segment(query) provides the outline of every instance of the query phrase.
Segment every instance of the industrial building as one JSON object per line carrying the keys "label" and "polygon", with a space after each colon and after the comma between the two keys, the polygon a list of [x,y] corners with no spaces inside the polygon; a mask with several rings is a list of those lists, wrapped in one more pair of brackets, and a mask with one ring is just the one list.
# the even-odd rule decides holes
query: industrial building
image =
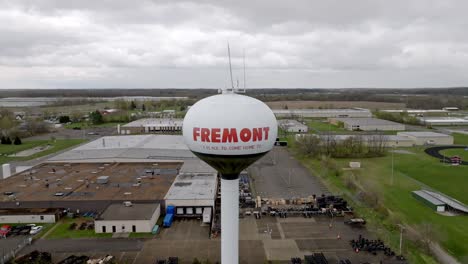
{"label": "industrial building", "polygon": [[49,161],[56,162],[128,162],[141,161],[148,162],[152,161],[156,162],[161,161],[182,161],[188,159],[192,159],[196,158],[194,154],[189,151],[181,135],[129,135],[127,136],[109,136],[103,137],[73,149],[57,155],[49,159]]}
{"label": "industrial building", "polygon": [[286,109],[272,109],[273,112],[277,118],[329,118],[350,117],[361,118],[368,117],[372,117],[372,114],[370,110],[362,108],[350,108],[348,109],[290,109],[292,110]]}
{"label": "industrial building", "polygon": [[197,217],[201,217],[205,211],[213,212],[215,207],[215,201],[217,197],[217,186],[218,180],[217,175],[217,171],[203,161],[196,159],[198,160],[186,160],[182,166],[178,175],[165,197],[166,206],[174,206],[175,210],[176,216]]}
{"label": "industrial building", "polygon": [[[122,232],[122,224],[126,232],[133,232],[134,227],[137,232],[149,232],[147,226],[154,226],[153,220],[148,220],[147,214],[137,214],[132,211],[139,207],[144,207],[148,204],[158,204],[157,215],[164,211],[168,202],[176,207],[178,213],[176,216],[207,218],[210,224],[217,194],[218,186],[217,172],[190,152],[179,135],[130,135],[128,136],[111,136],[98,139],[52,157],[46,162],[1,180],[0,193],[8,194],[0,197],[0,208],[7,209],[17,208],[24,209],[68,209],[81,212],[90,211],[101,213],[100,223],[96,228],[96,232],[114,232],[112,226],[116,226],[115,232]],[[124,202],[131,202],[133,208],[124,208]],[[141,221],[141,225],[129,224],[135,221]],[[113,216],[118,209],[120,216]],[[125,225],[122,221],[129,221]]]}
{"label": "industrial building", "polygon": [[132,233],[138,232],[147,233],[151,232],[157,221],[160,216],[160,204],[156,203],[134,203],[129,202],[125,203],[115,203],[108,206],[105,210],[95,221],[95,233]]}
{"label": "industrial building", "polygon": [[279,120],[278,121],[278,126],[283,130],[287,132],[294,133],[307,133],[308,131],[308,126],[296,120],[286,119],[281,119]]}
{"label": "industrial building", "polygon": [[468,119],[453,117],[421,117],[417,119],[421,122],[421,124],[428,126],[459,126],[468,125]]}
{"label": "industrial building", "polygon": [[169,134],[180,133],[182,130],[183,119],[161,118],[147,118],[143,119],[140,119],[129,123],[122,126],[118,126],[118,134],[146,134],[150,133],[165,134]]}
{"label": "industrial building", "polygon": [[11,208],[9,209],[0,209],[0,223],[8,223],[12,224],[13,223],[17,224],[24,223],[55,223],[57,220],[60,212],[56,209],[50,208]]}
{"label": "industrial building", "polygon": [[447,210],[463,214],[468,214],[468,206],[467,206],[459,201],[452,198],[448,196],[438,192],[426,190],[418,190],[412,192],[413,197],[422,202],[437,212],[443,212]]}
{"label": "industrial building", "polygon": [[401,109],[395,110],[397,109],[393,110],[380,110],[381,112],[398,114],[405,113],[406,113],[411,116],[446,116],[449,114],[449,110],[445,109]]}
{"label": "industrial building", "polygon": [[445,210],[446,204],[438,199],[427,193],[423,190],[419,190],[417,191],[413,191],[412,194],[415,198],[431,208],[437,212],[444,212]]}
{"label": "industrial building", "polygon": [[0,193],[9,193],[0,197],[0,208],[69,208],[73,210],[87,210],[101,212],[111,203],[120,203],[125,201],[142,202],[153,202],[164,204],[164,197],[171,186],[182,163],[176,162],[154,163],[150,162],[114,163],[108,163],[44,163],[31,169],[2,180],[0,187]]}
{"label": "industrial building", "polygon": [[416,145],[453,145],[454,141],[454,140],[453,136],[440,133],[430,132],[398,132],[397,134],[398,136],[402,136],[410,138],[414,143]]}
{"label": "industrial building", "polygon": [[400,131],[405,130],[405,125],[398,123],[386,120],[374,118],[329,118],[329,122],[336,125],[342,123],[345,129],[352,131]]}

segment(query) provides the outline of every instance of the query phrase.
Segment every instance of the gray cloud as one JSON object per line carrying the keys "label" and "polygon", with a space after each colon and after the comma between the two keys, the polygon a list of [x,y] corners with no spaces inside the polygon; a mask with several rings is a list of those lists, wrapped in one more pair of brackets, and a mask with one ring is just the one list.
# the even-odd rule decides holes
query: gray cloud
{"label": "gray cloud", "polygon": [[413,0],[409,1],[336,1],[251,1],[245,2],[221,0],[187,1],[128,1],[122,0],[92,1],[88,0],[74,1],[51,0],[37,1],[10,0],[0,2],[0,88],[109,87],[182,87],[193,88],[204,87],[217,88],[227,85],[226,43],[230,41],[236,77],[241,79],[242,51],[246,53],[248,87],[393,87],[454,86],[467,84],[468,56],[468,20],[464,13],[468,6],[466,1]]}

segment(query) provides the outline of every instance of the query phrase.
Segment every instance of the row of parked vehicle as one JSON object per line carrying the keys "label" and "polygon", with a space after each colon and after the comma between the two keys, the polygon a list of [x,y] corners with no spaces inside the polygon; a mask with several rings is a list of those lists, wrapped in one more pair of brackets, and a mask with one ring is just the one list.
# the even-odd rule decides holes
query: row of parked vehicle
{"label": "row of parked vehicle", "polygon": [[34,224],[29,224],[25,225],[15,225],[17,226],[4,225],[0,227],[0,237],[2,238],[6,238],[11,236],[24,235],[34,235],[40,232],[43,228],[43,226],[38,226]]}

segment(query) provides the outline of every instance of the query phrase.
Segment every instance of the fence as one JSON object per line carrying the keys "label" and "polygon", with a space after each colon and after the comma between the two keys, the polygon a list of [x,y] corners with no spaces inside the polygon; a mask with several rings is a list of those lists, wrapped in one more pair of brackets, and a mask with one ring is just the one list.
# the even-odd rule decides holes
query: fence
{"label": "fence", "polygon": [[19,251],[20,252],[26,245],[30,245],[32,241],[32,237],[28,237],[18,241],[16,246],[12,248],[5,250],[5,248],[2,249],[0,253],[1,253],[0,260],[0,264],[4,264],[6,263],[13,258],[15,258]]}

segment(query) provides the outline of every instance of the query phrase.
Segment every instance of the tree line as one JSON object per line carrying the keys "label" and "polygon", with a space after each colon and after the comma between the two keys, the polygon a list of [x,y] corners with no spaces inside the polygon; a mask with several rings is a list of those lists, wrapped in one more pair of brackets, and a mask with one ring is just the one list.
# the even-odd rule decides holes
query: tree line
{"label": "tree line", "polygon": [[383,134],[367,135],[354,135],[341,140],[335,135],[331,134],[315,135],[309,135],[305,134],[300,136],[297,140],[298,149],[301,154],[309,157],[318,158],[325,156],[336,158],[352,158],[375,157],[380,157],[386,155],[387,136]]}

